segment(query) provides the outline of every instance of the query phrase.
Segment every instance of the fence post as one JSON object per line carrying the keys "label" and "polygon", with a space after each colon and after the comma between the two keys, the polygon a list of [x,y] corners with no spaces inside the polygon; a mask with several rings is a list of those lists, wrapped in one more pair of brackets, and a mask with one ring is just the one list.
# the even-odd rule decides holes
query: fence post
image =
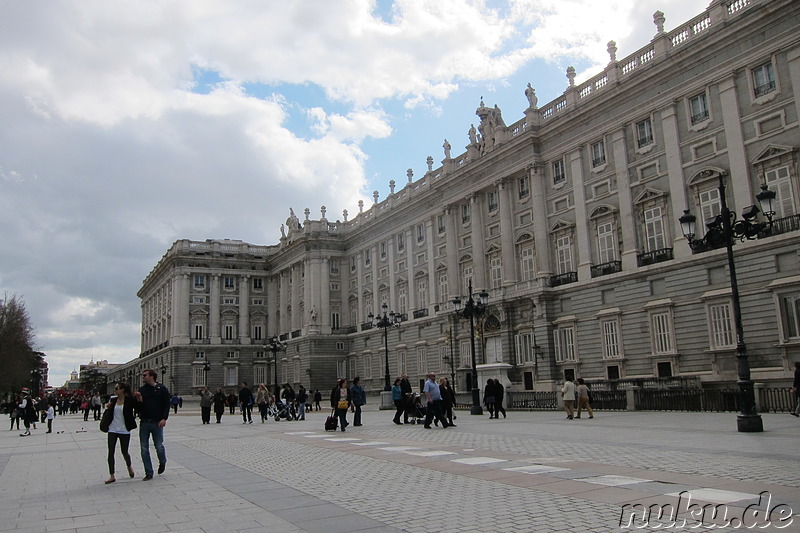
{"label": "fence post", "polygon": [[635,391],[639,389],[638,386],[634,386],[626,390],[626,410],[631,411],[636,410],[635,397]]}
{"label": "fence post", "polygon": [[[762,411],[762,404],[765,387],[765,383],[754,383],[755,400],[756,412],[760,413],[764,411]],[[767,412],[770,410],[767,408]]]}

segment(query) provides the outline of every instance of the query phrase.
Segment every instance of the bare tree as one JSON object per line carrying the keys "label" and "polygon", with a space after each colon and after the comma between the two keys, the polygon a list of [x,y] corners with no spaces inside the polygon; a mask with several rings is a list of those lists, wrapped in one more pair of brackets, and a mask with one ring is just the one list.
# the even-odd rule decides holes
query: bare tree
{"label": "bare tree", "polygon": [[35,334],[25,304],[15,295],[10,297],[6,294],[0,302],[0,392],[17,392],[23,387],[31,386],[32,376],[31,372],[36,366],[39,358],[34,350],[34,342]]}

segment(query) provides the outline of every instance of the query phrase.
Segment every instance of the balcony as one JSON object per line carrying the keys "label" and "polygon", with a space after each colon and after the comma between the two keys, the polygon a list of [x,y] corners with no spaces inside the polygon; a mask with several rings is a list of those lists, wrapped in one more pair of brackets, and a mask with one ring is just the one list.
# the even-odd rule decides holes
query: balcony
{"label": "balcony", "polygon": [[776,85],[774,80],[766,83],[755,88],[755,95],[757,98],[769,93],[776,89]]}
{"label": "balcony", "polygon": [[611,274],[621,271],[621,261],[611,261],[606,263],[605,263],[594,266],[591,267],[591,277],[593,278]]}
{"label": "balcony", "polygon": [[665,248],[639,254],[637,256],[637,262],[640,267],[662,262],[672,260],[673,258],[673,248]]}
{"label": "balcony", "polygon": [[291,332],[291,338],[296,338],[301,336],[301,330],[295,330]]}
{"label": "balcony", "polygon": [[337,334],[347,334],[354,333],[358,331],[358,328],[355,326],[347,326],[343,327],[337,328],[332,328],[332,333]]}
{"label": "balcony", "polygon": [[800,230],[800,214],[798,214],[774,220],[771,228],[766,228],[761,232],[759,233],[758,238],[762,238]]}
{"label": "balcony", "polygon": [[413,318],[415,319],[422,318],[428,316],[428,310],[429,309],[425,308],[424,309],[420,309],[413,311]]}
{"label": "balcony", "polygon": [[577,282],[577,272],[568,272],[562,274],[554,275],[550,277],[549,284],[550,287],[555,287],[571,283]]}
{"label": "balcony", "polygon": [[374,327],[372,322],[366,322],[361,324],[361,331],[363,331],[371,329]]}

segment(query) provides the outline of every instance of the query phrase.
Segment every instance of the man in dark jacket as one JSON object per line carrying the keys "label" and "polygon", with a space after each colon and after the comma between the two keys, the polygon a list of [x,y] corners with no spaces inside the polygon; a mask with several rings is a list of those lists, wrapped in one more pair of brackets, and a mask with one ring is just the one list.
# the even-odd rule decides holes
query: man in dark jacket
{"label": "man in dark jacket", "polygon": [[411,406],[411,401],[413,390],[407,375],[406,373],[402,373],[401,378],[400,387],[403,394],[403,401],[405,402],[404,419],[404,423],[407,424],[409,423],[408,417]]}
{"label": "man in dark jacket", "polygon": [[243,420],[243,424],[252,424],[252,406],[254,402],[254,397],[246,382],[242,382],[242,387],[239,392],[239,403],[240,403]]}
{"label": "man in dark jacket", "polygon": [[134,398],[140,403],[138,410],[140,418],[139,434],[142,460],[145,471],[144,481],[152,480],[154,472],[149,449],[149,441],[151,434],[159,462],[158,475],[162,474],[165,470],[167,460],[163,440],[163,431],[169,415],[170,407],[170,393],[164,385],[157,383],[157,372],[152,369],[146,369],[142,375],[144,385],[134,394]]}
{"label": "man in dark jacket", "polygon": [[795,361],[794,365],[795,367],[793,385],[792,389],[796,397],[797,404],[794,410],[789,413],[798,418],[800,415],[800,361]]}

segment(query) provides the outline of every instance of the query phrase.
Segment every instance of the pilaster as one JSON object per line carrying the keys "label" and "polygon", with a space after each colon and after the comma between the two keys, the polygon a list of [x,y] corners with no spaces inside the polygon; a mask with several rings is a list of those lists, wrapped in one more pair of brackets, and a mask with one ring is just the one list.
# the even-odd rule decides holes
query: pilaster
{"label": "pilaster", "polygon": [[734,76],[733,75],[721,81],[718,85],[729,162],[730,188],[733,192],[733,205],[729,205],[732,212],[738,212],[745,207],[753,204],[754,200],[749,173],[750,164],[747,160],[738,101]]}
{"label": "pilaster", "polygon": [[661,110],[661,118],[671,199],[672,239],[673,255],[675,259],[691,257],[691,251],[683,236],[679,221],[684,209],[688,208],[687,194],[680,150],[680,137],[678,129],[677,110],[674,103]]}
{"label": "pilaster", "polygon": [[624,128],[611,133],[611,140],[617,186],[616,185],[619,207],[619,220],[622,239],[621,258],[623,270],[631,270],[637,267],[637,250],[635,228],[635,220],[633,210],[633,202],[631,191]]}
{"label": "pilaster", "polygon": [[591,242],[588,227],[589,223],[587,209],[583,171],[582,146],[567,155],[570,165],[574,203],[576,232],[576,242],[578,269],[578,280],[590,279],[592,262],[591,251]]}

